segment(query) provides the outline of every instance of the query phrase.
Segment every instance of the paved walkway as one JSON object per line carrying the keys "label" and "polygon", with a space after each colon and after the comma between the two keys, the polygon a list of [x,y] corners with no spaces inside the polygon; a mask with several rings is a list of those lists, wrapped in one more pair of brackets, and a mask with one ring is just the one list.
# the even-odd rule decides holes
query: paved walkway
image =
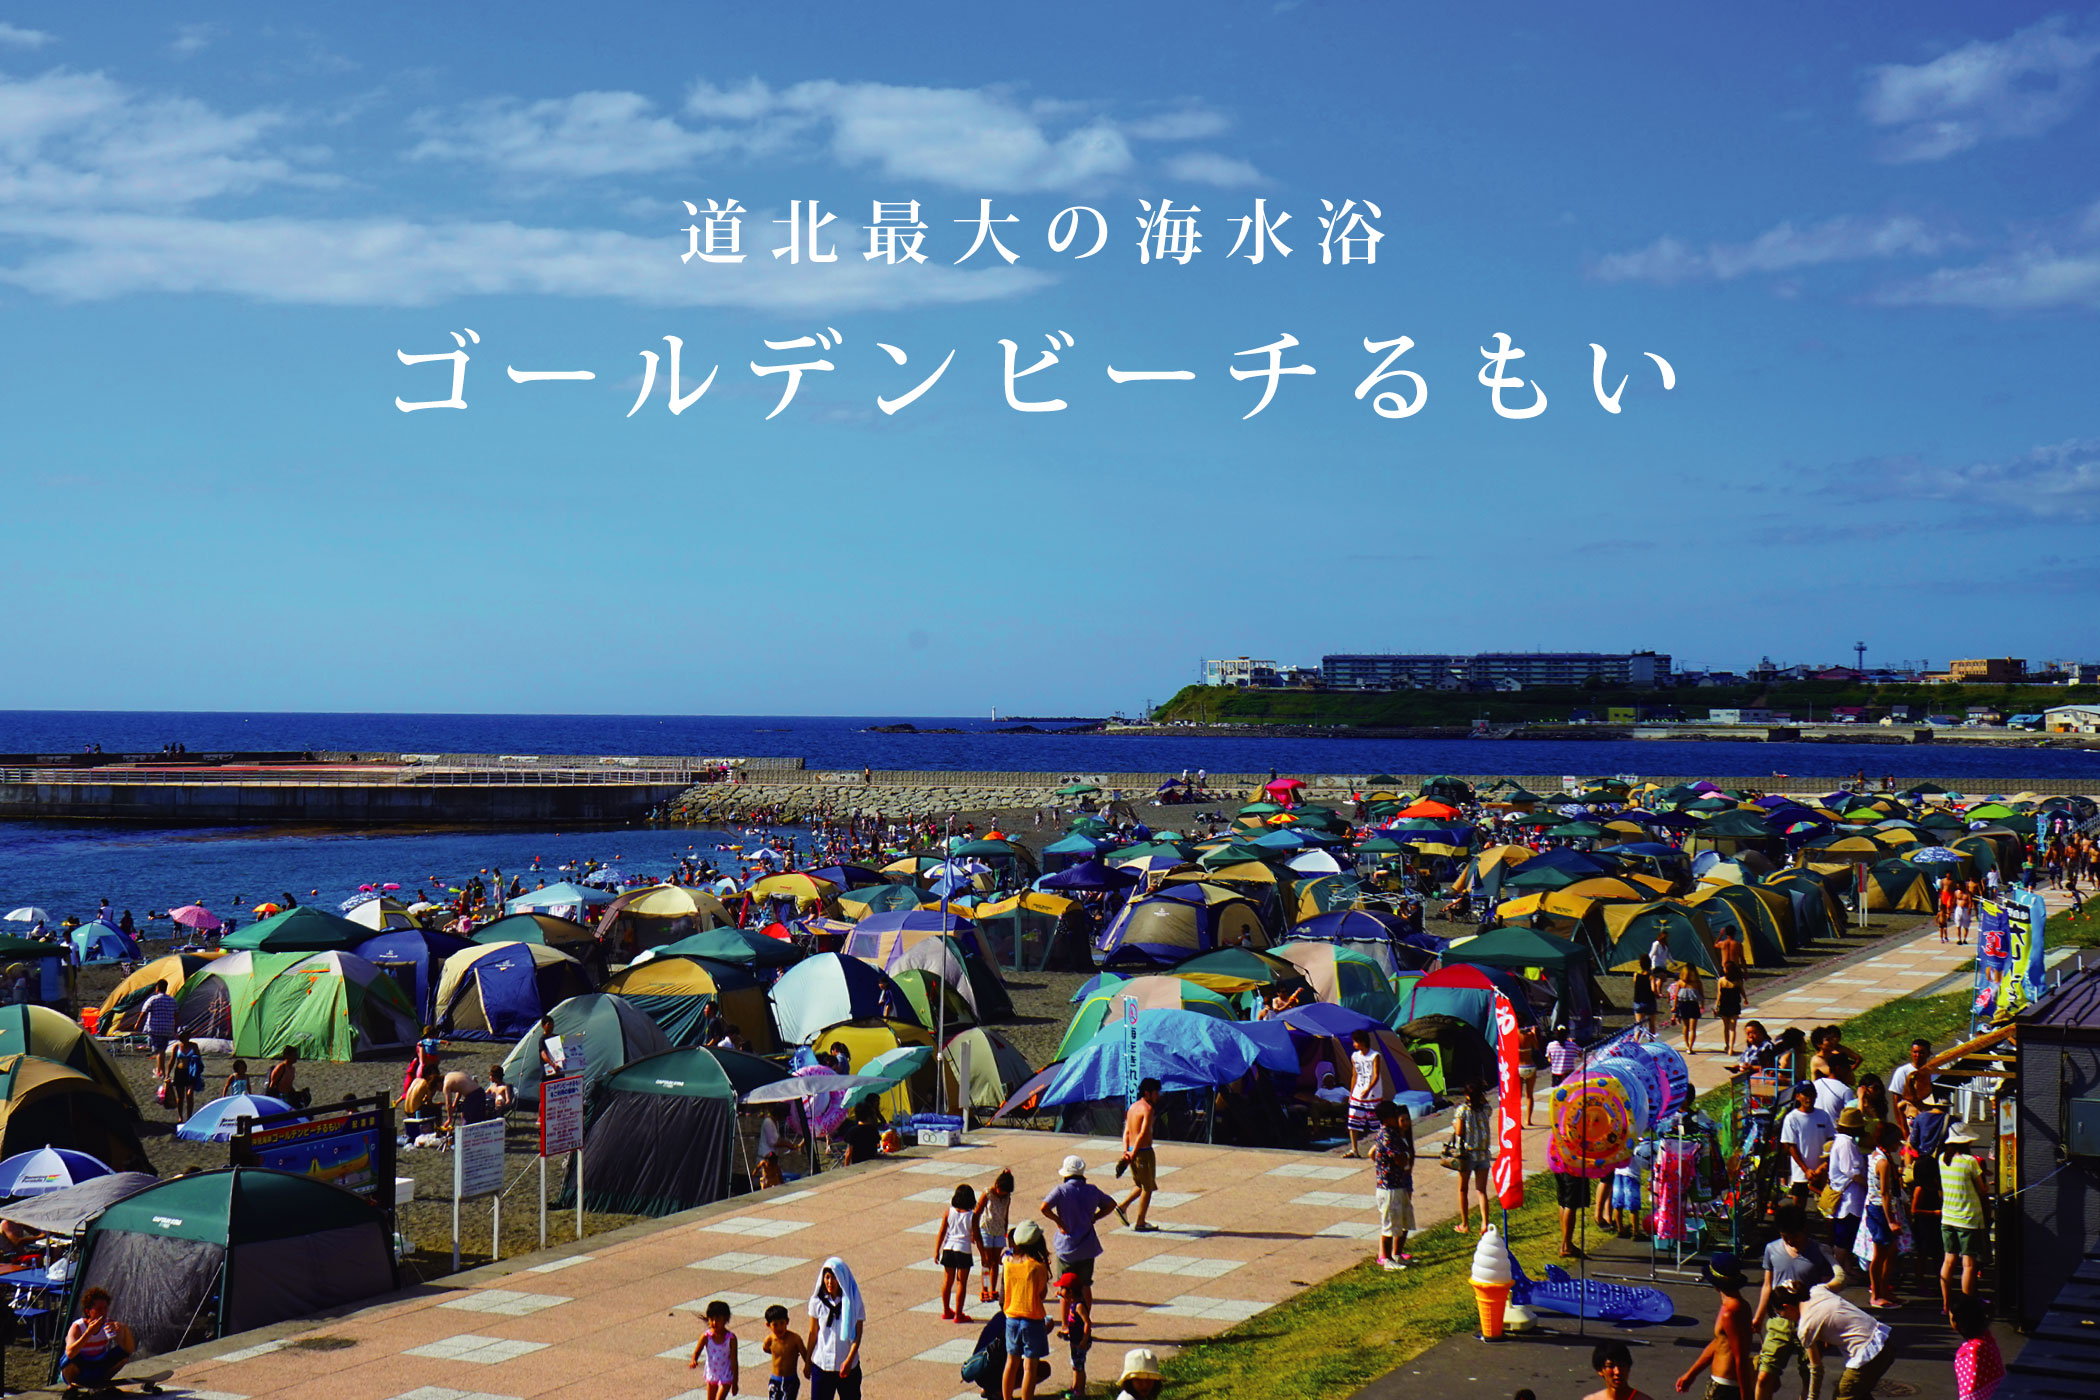
{"label": "paved walkway", "polygon": [[[342,1319],[284,1325],[177,1355],[175,1384],[206,1400],[469,1400],[633,1396],[654,1400],[700,1400],[686,1365],[708,1300],[728,1300],[744,1351],[745,1393],[762,1393],[759,1315],[774,1301],[788,1307],[798,1326],[822,1258],[837,1252],[855,1266],[869,1309],[866,1349],[867,1394],[886,1400],[941,1400],[974,1393],[958,1377],[979,1329],[940,1321],[932,1233],[957,1181],[983,1188],[1002,1167],[1019,1179],[1017,1220],[1054,1184],[1059,1159],[1075,1151],[1097,1167],[1098,1184],[1112,1190],[1115,1141],[1030,1132],[980,1131],[964,1149],[932,1149],[570,1247],[481,1269]],[[1318,1154],[1172,1144],[1163,1147],[1155,1235],[1108,1227],[1099,1278],[1094,1378],[1111,1377],[1124,1349],[1140,1344],[1169,1349],[1244,1319],[1360,1261],[1374,1248],[1376,1222],[1367,1163]],[[1762,994],[1748,1012],[1773,1028],[1830,1021],[1927,987],[1966,968],[1974,950],[1941,944],[1931,926]],[[1418,1175],[1417,1217],[1424,1228],[1446,1228],[1455,1210],[1455,1181],[1430,1165]],[[1691,1064],[1701,1090],[1725,1079],[1723,1056],[1701,1052]],[[1526,1169],[1544,1168],[1543,1127],[1526,1132]],[[1442,1127],[1419,1143],[1425,1165],[1437,1153]],[[1061,1351],[1055,1381],[1067,1378]]]}

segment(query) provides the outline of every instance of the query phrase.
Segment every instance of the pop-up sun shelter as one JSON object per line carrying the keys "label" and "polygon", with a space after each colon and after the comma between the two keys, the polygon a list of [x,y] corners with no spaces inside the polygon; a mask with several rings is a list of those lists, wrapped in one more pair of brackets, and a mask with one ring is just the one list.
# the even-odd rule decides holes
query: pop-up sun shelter
{"label": "pop-up sun shelter", "polygon": [[[635,1061],[598,1085],[588,1098],[582,1164],[585,1208],[600,1212],[661,1216],[724,1199],[729,1193],[732,1155],[736,1132],[736,1094],[717,1059],[704,1048],[689,1046]],[[574,1202],[573,1172],[562,1201]]]}
{"label": "pop-up sun shelter", "polygon": [[223,949],[274,953],[330,951],[350,949],[370,938],[374,930],[342,916],[312,905],[300,905],[278,913],[228,935],[220,941]]}
{"label": "pop-up sun shelter", "polygon": [[387,1217],[375,1204],[349,1191],[302,1175],[254,1168],[232,1168],[169,1180],[117,1202],[95,1218],[85,1234],[68,1313],[77,1317],[79,1297],[90,1287],[103,1287],[122,1302],[121,1319],[132,1329],[140,1355],[149,1356],[389,1293],[397,1286]]}

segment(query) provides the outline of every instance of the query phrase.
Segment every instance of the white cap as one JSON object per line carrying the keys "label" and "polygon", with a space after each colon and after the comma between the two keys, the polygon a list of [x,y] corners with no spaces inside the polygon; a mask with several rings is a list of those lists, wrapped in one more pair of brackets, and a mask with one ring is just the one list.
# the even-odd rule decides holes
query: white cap
{"label": "white cap", "polygon": [[1060,1172],[1061,1178],[1083,1177],[1086,1171],[1086,1165],[1083,1159],[1077,1155],[1067,1155],[1061,1165]]}

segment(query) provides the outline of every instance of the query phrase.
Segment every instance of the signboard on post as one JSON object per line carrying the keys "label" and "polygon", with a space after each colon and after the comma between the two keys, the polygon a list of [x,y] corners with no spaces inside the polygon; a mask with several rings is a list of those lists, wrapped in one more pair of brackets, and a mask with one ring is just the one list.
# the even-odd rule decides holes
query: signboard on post
{"label": "signboard on post", "polygon": [[1125,996],[1121,999],[1126,1043],[1125,1071],[1126,1107],[1136,1101],[1141,1080],[1138,1034],[1139,1003],[1135,996]]}
{"label": "signboard on post", "polygon": [[539,1155],[542,1159],[578,1151],[582,1143],[584,1079],[579,1073],[543,1081],[540,1091],[539,1114]]}
{"label": "signboard on post", "polygon": [[338,1106],[241,1118],[229,1143],[229,1165],[265,1167],[328,1181],[370,1199],[391,1214],[395,1207],[395,1142],[390,1103],[383,1095],[345,1101]]}
{"label": "signboard on post", "polygon": [[[578,1072],[542,1082],[539,1100],[539,1241],[541,1249],[547,1245],[547,1158],[578,1153],[582,1144],[584,1079]],[[582,1238],[581,1157],[575,1157],[577,1201],[577,1238]]]}
{"label": "signboard on post", "polygon": [[460,1206],[463,1201],[492,1197],[492,1259],[500,1259],[500,1221],[501,1195],[504,1185],[504,1123],[500,1118],[455,1125],[453,1149],[455,1167],[452,1209],[452,1249],[454,1270],[460,1266]]}

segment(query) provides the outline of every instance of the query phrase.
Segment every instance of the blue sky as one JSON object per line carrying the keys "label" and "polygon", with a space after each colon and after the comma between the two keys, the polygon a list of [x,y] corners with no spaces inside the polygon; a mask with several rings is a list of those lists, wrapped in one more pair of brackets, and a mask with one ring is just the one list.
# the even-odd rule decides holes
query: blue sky
{"label": "blue sky", "polygon": [[[2100,11],[2014,5],[1732,9],[1304,4],[791,7],[163,5],[86,17],[77,5],[16,3],[0,28],[0,468],[12,531],[0,592],[10,643],[0,707],[830,713],[1091,712],[1165,697],[1209,654],[1315,661],[1322,651],[1656,647],[1694,664],[1906,658],[2100,656],[2095,311],[2100,308]],[[1400,335],[1430,397],[1413,417],[1382,419],[1353,391]],[[739,201],[744,264],[683,263],[687,201]],[[926,226],[924,266],[863,260],[872,201],[917,201]],[[1549,405],[1528,420],[1499,418],[1477,378],[1500,331]],[[1320,262],[1322,200],[1379,206],[1377,262]],[[1140,200],[1201,207],[1190,261],[1139,262]],[[465,410],[398,412],[393,401],[445,398],[448,364],[400,365],[472,327]],[[820,201],[836,264],[776,261],[790,200]],[[664,336],[682,339],[686,390],[719,364],[708,394],[673,416],[662,364],[648,403],[627,416]],[[1110,238],[1092,259],[1052,252],[1045,230],[1069,206],[1099,209]],[[1068,408],[1022,414],[1005,403],[1001,338],[1029,365],[1057,332],[1059,362],[1015,387]],[[1286,332],[1299,342],[1271,405],[1227,371]],[[1228,250],[1258,198],[1294,251],[1254,264]],[[961,257],[984,198],[1017,262]],[[831,359],[770,422],[782,383],[749,365]],[[1629,381],[1615,416],[1592,393],[1592,342]],[[592,382],[511,383],[504,369],[593,371]],[[878,410],[953,353],[944,376],[894,415]],[[1192,381],[1112,383],[1109,369],[1193,371]],[[772,352],[761,342],[836,332],[829,349]]]}

